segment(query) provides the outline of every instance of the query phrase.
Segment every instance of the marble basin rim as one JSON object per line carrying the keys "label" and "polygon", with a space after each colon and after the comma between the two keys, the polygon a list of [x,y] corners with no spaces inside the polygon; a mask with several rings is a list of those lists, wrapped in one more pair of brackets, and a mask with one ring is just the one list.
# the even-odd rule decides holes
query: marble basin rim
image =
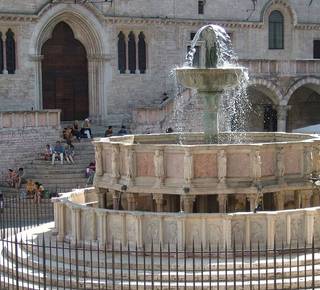
{"label": "marble basin rim", "polygon": [[185,67],[179,68],[175,69],[176,73],[177,79],[184,87],[192,89],[196,89],[200,92],[221,92],[227,89],[234,88],[239,82],[239,78],[244,72],[247,69],[243,67],[235,67],[213,68],[202,68]]}

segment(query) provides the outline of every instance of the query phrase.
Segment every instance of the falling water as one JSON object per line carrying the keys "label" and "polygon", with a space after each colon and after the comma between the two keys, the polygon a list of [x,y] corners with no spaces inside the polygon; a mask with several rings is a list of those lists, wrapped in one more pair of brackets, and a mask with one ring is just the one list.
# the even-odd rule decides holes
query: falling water
{"label": "falling water", "polygon": [[[218,94],[222,95],[219,108],[219,129],[225,131],[236,131],[242,133],[234,134],[227,134],[229,139],[226,139],[223,134],[219,134],[216,140],[207,140],[207,142],[212,143],[216,142],[223,143],[237,143],[245,141],[246,134],[244,133],[246,130],[246,117],[251,107],[248,98],[246,90],[248,85],[248,76],[247,72],[244,68],[241,74],[237,75],[238,83],[233,89],[225,88],[223,92]],[[191,48],[187,54],[183,68],[194,69],[193,61],[198,43],[203,40],[205,52],[205,61],[204,68],[237,68],[237,69],[241,68],[238,64],[236,56],[232,49],[232,45],[230,37],[222,27],[215,25],[208,25],[199,29],[194,38],[191,44]],[[210,123],[208,127],[208,118],[203,121],[206,125],[205,132],[210,132]]]}

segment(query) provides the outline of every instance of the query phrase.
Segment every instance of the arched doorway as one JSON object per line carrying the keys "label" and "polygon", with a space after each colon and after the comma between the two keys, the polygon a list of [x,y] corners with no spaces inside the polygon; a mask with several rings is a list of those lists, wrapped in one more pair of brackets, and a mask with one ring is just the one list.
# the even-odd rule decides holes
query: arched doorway
{"label": "arched doorway", "polygon": [[298,88],[292,95],[288,103],[290,110],[288,111],[287,126],[289,132],[295,129],[309,126],[313,125],[320,124],[320,86],[313,84],[307,84]]}
{"label": "arched doorway", "polygon": [[249,131],[261,131],[270,132],[277,131],[277,116],[276,105],[274,101],[273,102],[274,97],[269,89],[262,86],[257,85],[249,86],[247,91],[250,102],[252,106],[252,110],[248,113],[248,123]]}
{"label": "arched doorway", "polygon": [[60,22],[55,27],[52,34],[52,38],[46,41],[42,47],[41,52],[43,56],[42,67],[42,83],[43,109],[62,109],[61,120],[66,121],[88,118],[89,112],[88,83],[88,67],[87,54],[85,48],[79,41],[75,39],[72,29],[64,22]]}

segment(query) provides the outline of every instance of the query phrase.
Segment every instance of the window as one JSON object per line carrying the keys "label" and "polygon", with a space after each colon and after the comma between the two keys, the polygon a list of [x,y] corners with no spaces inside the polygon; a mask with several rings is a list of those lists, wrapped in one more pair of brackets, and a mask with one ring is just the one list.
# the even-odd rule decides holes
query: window
{"label": "window", "polygon": [[3,49],[3,45],[2,34],[0,31],[0,74],[2,74],[4,69],[4,62],[3,51],[4,53]]}
{"label": "window", "polygon": [[126,74],[124,73],[136,74],[137,68],[142,75],[146,73],[147,60],[146,62],[147,52],[147,47],[144,33],[140,32],[138,36],[138,40],[136,41],[136,35],[132,30],[127,37],[128,41],[126,41],[126,35],[121,31],[118,35],[118,69],[121,74]]}
{"label": "window", "polygon": [[123,32],[120,32],[118,36],[118,68],[121,74],[127,73],[126,72],[126,51],[125,34],[124,36]]}
{"label": "window", "polygon": [[199,0],[198,3],[198,13],[199,15],[202,14],[200,15],[204,14],[204,0]]}
{"label": "window", "polygon": [[128,60],[129,70],[131,74],[135,74],[136,70],[136,47],[135,36],[133,32],[132,31],[129,33],[128,44]]}
{"label": "window", "polygon": [[276,10],[270,14],[269,19],[269,49],[283,49],[284,47],[284,18],[281,12],[280,12]]}
{"label": "window", "polygon": [[144,74],[146,70],[146,48],[145,37],[143,33],[144,32],[140,32],[139,36],[138,45],[138,64],[139,70],[141,74]]}
{"label": "window", "polygon": [[315,59],[320,59],[320,40],[314,40],[313,47],[314,60]]}
{"label": "window", "polygon": [[9,29],[6,34],[6,58],[7,70],[9,74],[14,74],[16,69],[15,49],[15,45],[14,34],[11,29]]}

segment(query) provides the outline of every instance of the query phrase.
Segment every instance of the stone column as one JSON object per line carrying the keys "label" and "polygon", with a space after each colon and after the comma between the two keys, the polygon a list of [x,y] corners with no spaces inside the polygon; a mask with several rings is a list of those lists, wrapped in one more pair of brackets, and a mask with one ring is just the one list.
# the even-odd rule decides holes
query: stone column
{"label": "stone column", "polygon": [[305,237],[307,244],[312,244],[312,242],[314,235],[314,219],[315,211],[313,210],[306,210],[305,215]]}
{"label": "stone column", "polygon": [[164,167],[164,152],[162,149],[158,149],[155,151],[154,160],[155,175],[157,179],[155,186],[156,187],[161,187],[164,183],[165,176]]}
{"label": "stone column", "polygon": [[98,229],[97,234],[98,232],[98,238],[97,236],[100,246],[106,245],[105,244],[107,241],[107,212],[103,210],[96,210],[96,214],[97,218]]}
{"label": "stone column", "polygon": [[120,204],[121,192],[119,191],[114,190],[113,192],[112,190],[113,205],[113,209],[115,210],[119,210]]}
{"label": "stone column", "polygon": [[58,222],[58,231],[57,240],[62,242],[63,240],[64,242],[65,234],[65,216],[64,203],[60,202],[57,203]]}
{"label": "stone column", "polygon": [[217,199],[219,204],[219,213],[226,213],[227,209],[227,195],[221,194],[219,194]]}
{"label": "stone column", "polygon": [[275,230],[275,216],[271,215],[267,215],[267,244],[269,249],[273,249],[274,248]]}
{"label": "stone column", "polygon": [[226,179],[227,173],[227,159],[226,155],[225,150],[220,150],[218,154],[218,180],[219,184],[218,185],[223,187],[224,186],[225,186]]}
{"label": "stone column", "polygon": [[235,194],[235,200],[236,202],[234,206],[234,210],[237,211],[245,211],[246,200],[246,196],[243,194]]}
{"label": "stone column", "polygon": [[127,193],[126,196],[127,201],[128,211],[135,211],[136,209],[137,202],[136,199],[136,194],[132,193]]}
{"label": "stone column", "polygon": [[247,196],[247,200],[249,200],[250,206],[250,211],[253,212],[255,210],[256,206],[256,204],[257,194],[250,194],[248,195]]}
{"label": "stone column", "polygon": [[107,196],[106,198],[107,193],[107,189],[99,188],[97,188],[98,202],[98,207],[101,208],[105,209],[106,207],[106,202]]}
{"label": "stone column", "polygon": [[95,146],[95,153],[96,169],[95,174],[98,176],[102,176],[103,174],[103,165],[102,154],[103,150],[102,146],[104,146],[100,143],[96,143]]}
{"label": "stone column", "polygon": [[120,155],[120,150],[118,145],[112,145],[112,157],[111,155],[112,160],[111,164],[112,170],[112,180],[113,184],[117,184],[120,177],[120,158],[119,153]]}
{"label": "stone column", "polygon": [[73,242],[76,243],[80,242],[81,240],[81,208],[77,207],[73,207],[71,208],[72,212],[72,232]]}
{"label": "stone column", "polygon": [[187,213],[192,213],[193,211],[193,204],[195,200],[195,196],[191,195],[189,197],[189,195],[187,196],[182,196],[183,206],[184,212]]}
{"label": "stone column", "polygon": [[153,194],[153,200],[155,200],[156,206],[156,212],[163,212],[164,210],[164,201],[163,194]]}
{"label": "stone column", "polygon": [[301,195],[301,207],[304,208],[310,207],[311,205],[312,190],[303,190],[301,193],[302,197]]}
{"label": "stone column", "polygon": [[194,175],[193,164],[193,158],[192,153],[190,150],[186,149],[185,151],[184,160],[184,177],[185,185],[189,187],[191,186],[191,183]]}
{"label": "stone column", "polygon": [[[35,93],[34,108],[35,110],[39,110],[43,109],[42,87],[42,66],[41,62],[42,62],[44,56],[42,55],[30,55],[30,60],[34,63],[35,73]],[[5,57],[4,60],[6,60]]]}
{"label": "stone column", "polygon": [[278,191],[280,192],[276,192],[274,195],[276,207],[276,210],[284,210],[284,204],[285,192],[283,191]]}
{"label": "stone column", "polygon": [[285,105],[281,105],[277,106],[277,131],[280,132],[286,132],[286,128],[287,114],[288,110],[292,107]]}
{"label": "stone column", "polygon": [[301,191],[297,190],[294,192],[294,196],[295,208],[301,208],[302,204],[302,200]]}

